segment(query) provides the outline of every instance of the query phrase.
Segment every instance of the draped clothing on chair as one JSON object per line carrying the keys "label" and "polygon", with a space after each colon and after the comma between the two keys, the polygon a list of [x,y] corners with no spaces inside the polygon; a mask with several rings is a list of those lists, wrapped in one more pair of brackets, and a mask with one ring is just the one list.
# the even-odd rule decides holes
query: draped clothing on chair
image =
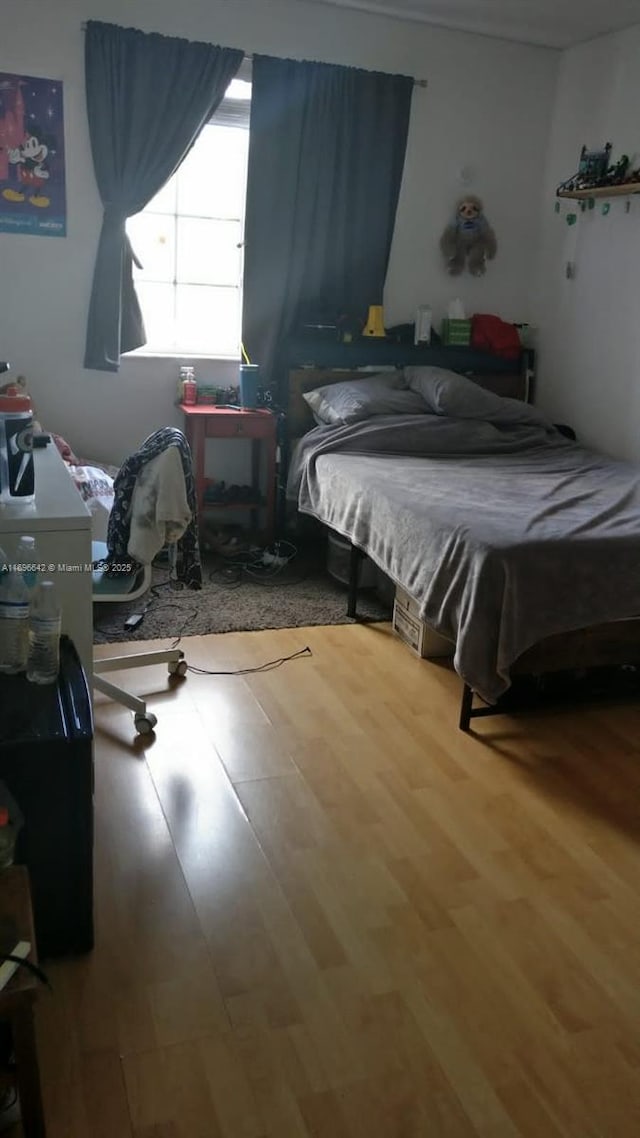
{"label": "draped clothing on chair", "polygon": [[[170,540],[172,532],[184,531],[177,541],[177,576],[190,588],[199,589],[202,584],[197,518],[197,504],[190,448],[183,432],[176,428],[166,427],[151,434],[137,451],[124,462],[114,481],[114,501],[108,523],[107,542],[110,563],[122,563],[149,547],[156,534],[163,531]],[[184,485],[175,487],[169,494],[159,481],[168,477],[170,464],[154,462],[169,449],[175,447],[179,455]],[[153,476],[145,480],[144,473],[148,474],[153,463]]]}

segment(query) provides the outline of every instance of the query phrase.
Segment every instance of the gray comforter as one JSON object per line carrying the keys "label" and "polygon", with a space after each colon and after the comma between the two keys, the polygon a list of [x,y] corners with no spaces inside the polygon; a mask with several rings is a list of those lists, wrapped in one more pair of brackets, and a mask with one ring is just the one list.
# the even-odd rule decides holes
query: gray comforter
{"label": "gray comforter", "polygon": [[495,422],[427,415],[378,417],[344,427],[318,427],[302,438],[291,460],[288,491],[301,511],[314,516],[364,549],[380,568],[417,599],[423,620],[456,643],[455,668],[486,701],[493,702],[510,686],[509,667],[530,646],[549,635],[640,614],[640,467],[591,452],[563,438],[532,408],[515,403]]}

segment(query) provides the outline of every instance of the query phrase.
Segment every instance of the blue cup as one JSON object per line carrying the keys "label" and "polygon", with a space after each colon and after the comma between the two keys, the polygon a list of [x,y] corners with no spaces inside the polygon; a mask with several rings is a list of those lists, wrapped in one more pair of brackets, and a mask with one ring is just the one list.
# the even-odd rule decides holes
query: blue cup
{"label": "blue cup", "polygon": [[240,405],[244,408],[255,408],[257,405],[257,400],[259,380],[259,365],[255,364],[240,364],[239,369]]}

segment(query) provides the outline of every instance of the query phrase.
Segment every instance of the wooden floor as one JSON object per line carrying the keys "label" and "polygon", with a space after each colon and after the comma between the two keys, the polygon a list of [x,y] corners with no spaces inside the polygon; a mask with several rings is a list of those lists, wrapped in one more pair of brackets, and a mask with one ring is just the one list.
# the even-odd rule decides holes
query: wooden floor
{"label": "wooden floor", "polygon": [[474,736],[456,730],[460,681],[442,665],[417,661],[385,626],[346,626],[218,636],[184,641],[191,664],[222,669],[251,666],[309,645],[314,654],[264,675],[216,678],[193,675],[169,694],[163,668],[127,674],[130,688],[150,691],[159,722],[152,746],[135,746],[129,713],[100,698],[96,710],[96,950],[86,958],[52,964],[53,995],[40,996],[38,1024],[49,1138],[586,1138],[631,1138],[640,1134],[640,709],[634,707],[481,722]]}

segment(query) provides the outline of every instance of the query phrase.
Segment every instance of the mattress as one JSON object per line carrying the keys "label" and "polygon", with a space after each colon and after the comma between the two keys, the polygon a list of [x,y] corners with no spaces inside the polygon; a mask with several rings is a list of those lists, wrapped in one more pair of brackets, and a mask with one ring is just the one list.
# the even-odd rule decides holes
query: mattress
{"label": "mattress", "polygon": [[534,643],[555,634],[640,614],[640,467],[592,452],[516,413],[513,423],[497,425],[425,415],[385,417],[336,429],[318,428],[304,437],[292,460],[288,491],[300,508],[363,548],[377,565],[417,600],[422,619],[456,644],[455,667],[464,680],[488,702],[494,702],[510,685],[510,666]]}

